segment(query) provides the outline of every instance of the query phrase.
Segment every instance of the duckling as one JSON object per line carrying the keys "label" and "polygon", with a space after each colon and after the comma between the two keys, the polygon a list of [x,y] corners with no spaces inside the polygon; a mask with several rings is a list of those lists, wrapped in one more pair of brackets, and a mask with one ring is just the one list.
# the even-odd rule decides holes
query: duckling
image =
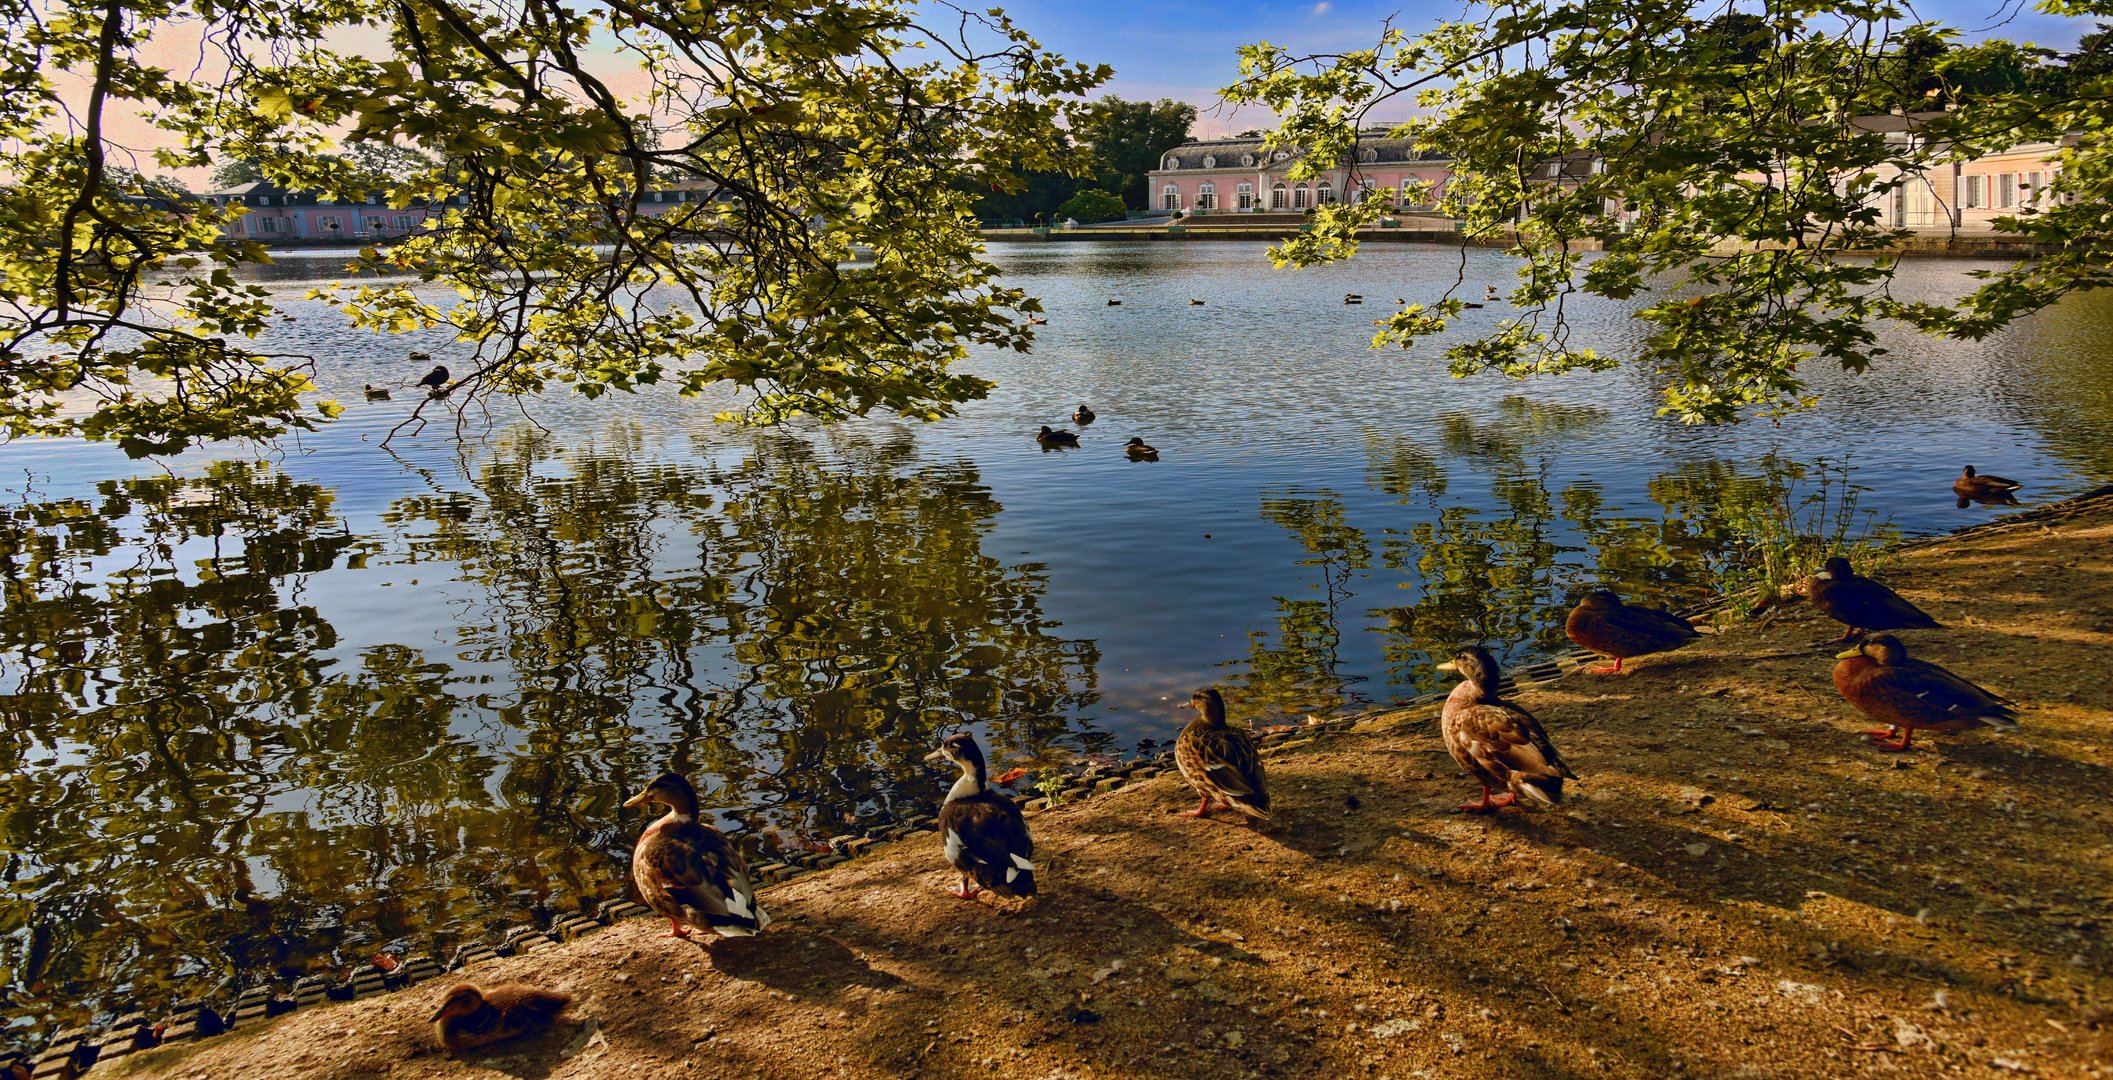
{"label": "duckling", "polygon": [[1623,660],[1684,647],[1701,636],[1686,619],[1654,609],[1627,605],[1610,590],[1594,590],[1586,595],[1567,617],[1565,627],[1566,637],[1581,647],[1615,659],[1612,666],[1591,669],[1596,674],[1621,674]]}
{"label": "duckling", "polygon": [[628,808],[656,802],[669,808],[667,813],[647,827],[634,849],[631,871],[643,902],[672,922],[664,937],[688,938],[692,928],[713,930],[723,937],[749,936],[769,925],[769,916],[756,901],[755,889],[742,856],[717,828],[698,820],[696,792],[681,774],[666,771],[623,805]]}
{"label": "duckling", "polygon": [[1876,580],[1857,575],[1846,558],[1837,556],[1826,559],[1820,571],[1801,582],[1797,589],[1826,615],[1847,627],[1843,634],[1828,644],[1839,644],[1855,640],[1870,632],[1904,629],[1939,628],[1940,624],[1931,616]]}
{"label": "duckling", "polygon": [[969,900],[984,888],[1006,898],[1033,896],[1037,891],[1032,839],[1020,811],[1012,801],[989,791],[984,756],[971,735],[959,732],[944,739],[936,750],[924,759],[929,763],[952,762],[962,773],[950,789],[936,823],[948,862],[959,872],[959,883],[948,890],[952,896]]}
{"label": "duckling", "polygon": [[363,390],[366,400],[389,400],[391,395],[390,388],[378,386],[371,384],[363,384]]}
{"label": "duckling", "polygon": [[1081,425],[1089,424],[1095,421],[1096,415],[1086,404],[1080,404],[1077,408],[1072,417],[1075,422]]}
{"label": "duckling", "polygon": [[1176,740],[1176,764],[1186,781],[1201,795],[1198,809],[1182,812],[1182,816],[1205,817],[1214,809],[1233,808],[1257,821],[1268,821],[1270,802],[1266,789],[1264,770],[1253,739],[1247,730],[1228,725],[1223,697],[1214,687],[1196,690],[1183,708],[1197,709],[1199,715],[1185,726]]}
{"label": "duckling", "polygon": [[[1439,670],[1459,673],[1464,680],[1449,693],[1441,714],[1441,731],[1448,751],[1484,788],[1481,802],[1462,804],[1460,810],[1484,814],[1515,803],[1520,795],[1547,806],[1562,802],[1564,779],[1578,779],[1559,754],[1538,721],[1529,712],[1499,696],[1500,669],[1491,654],[1479,645],[1460,649],[1450,661],[1438,665]],[[1505,793],[1492,799],[1492,788],[1503,788]]]}
{"label": "duckling", "polygon": [[1973,466],[1967,465],[1952,486],[1960,508],[1964,508],[1971,502],[2011,505],[2018,504],[2013,492],[2022,488],[2022,484],[2001,477],[1977,474]]}
{"label": "duckling", "polygon": [[1153,447],[1145,443],[1141,437],[1134,437],[1125,445],[1125,451],[1130,460],[1158,461],[1158,451]]}
{"label": "duckling", "polygon": [[1035,438],[1046,448],[1078,447],[1079,443],[1078,436],[1070,431],[1054,430],[1044,424]]}
{"label": "duckling", "polygon": [[2009,729],[2017,727],[2017,713],[2009,707],[2011,702],[1968,681],[1938,665],[1909,658],[1904,645],[1891,633],[1868,636],[1851,649],[1838,653],[1832,679],[1840,695],[1865,714],[1890,725],[1886,728],[1865,731],[1879,750],[1894,752],[1907,750],[1916,728],[1949,734],[1989,727]]}
{"label": "duckling", "polygon": [[462,983],[450,988],[433,1017],[441,1045],[450,1050],[466,1050],[541,1031],[551,1026],[572,1002],[569,995],[518,983],[496,986],[484,991],[472,984]]}

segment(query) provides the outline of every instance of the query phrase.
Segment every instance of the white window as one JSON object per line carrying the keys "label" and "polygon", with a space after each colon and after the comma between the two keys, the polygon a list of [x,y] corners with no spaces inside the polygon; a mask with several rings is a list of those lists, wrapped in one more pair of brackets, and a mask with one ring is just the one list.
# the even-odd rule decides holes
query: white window
{"label": "white window", "polygon": [[1171,155],[1166,158],[1164,168],[1167,170],[1177,170],[1179,167],[1178,159]]}
{"label": "white window", "polygon": [[2021,193],[2021,201],[2028,205],[2034,205],[2040,202],[2045,182],[2045,173],[2041,171],[2031,171],[2024,174],[2023,189]]}
{"label": "white window", "polygon": [[1241,165],[1244,167],[1252,167],[1256,162],[1256,157],[1252,154],[1244,154],[1241,159]]}
{"label": "white window", "polygon": [[1249,210],[1255,206],[1255,195],[1253,183],[1243,181],[1237,185],[1236,192],[1237,208],[1241,210]]}
{"label": "white window", "polygon": [[1332,186],[1329,181],[1322,181],[1317,186],[1315,196],[1315,206],[1333,205],[1336,201]]}
{"label": "white window", "polygon": [[1996,175],[1995,206],[1999,208],[2012,208],[2016,206],[2016,186],[2017,176],[2013,172]]}
{"label": "white window", "polygon": [[1212,210],[1217,208],[1214,182],[1203,182],[1199,186],[1194,207],[1199,210]]}
{"label": "white window", "polygon": [[342,226],[339,218],[335,215],[323,215],[315,218],[316,226],[320,234],[327,235],[332,235],[341,231]]}
{"label": "white window", "polygon": [[1360,161],[1367,163],[1377,162],[1378,158],[1377,150],[1368,148],[1361,151],[1359,155]]}
{"label": "white window", "polygon": [[1180,209],[1180,199],[1179,190],[1176,185],[1169,183],[1164,186],[1162,192],[1162,209],[1169,210]]}
{"label": "white window", "polygon": [[1293,191],[1293,209],[1305,209],[1308,205],[1308,190],[1306,186],[1302,185]]}
{"label": "white window", "polygon": [[1977,175],[1968,175],[1963,177],[1963,190],[1961,194],[1961,205],[1965,208],[1983,208],[1986,204],[1984,193],[1984,177]]}
{"label": "white window", "polygon": [[1206,169],[1212,169],[1216,167],[1216,157],[1207,155],[1203,160],[1202,167]]}
{"label": "white window", "polygon": [[1281,182],[1277,182],[1272,186],[1270,205],[1271,209],[1276,210],[1286,209],[1288,205],[1289,194],[1287,186]]}
{"label": "white window", "polygon": [[1377,188],[1376,180],[1368,177],[1361,179],[1357,196],[1358,201],[1362,202],[1372,197]]}
{"label": "white window", "polygon": [[1289,152],[1284,150],[1277,150],[1274,155],[1273,160],[1280,162],[1286,160],[1289,156]]}
{"label": "white window", "polygon": [[397,215],[394,219],[394,227],[400,231],[407,231],[412,229],[415,223],[413,217],[409,215]]}
{"label": "white window", "polygon": [[280,218],[267,216],[258,218],[259,232],[275,234],[281,231],[282,222]]}

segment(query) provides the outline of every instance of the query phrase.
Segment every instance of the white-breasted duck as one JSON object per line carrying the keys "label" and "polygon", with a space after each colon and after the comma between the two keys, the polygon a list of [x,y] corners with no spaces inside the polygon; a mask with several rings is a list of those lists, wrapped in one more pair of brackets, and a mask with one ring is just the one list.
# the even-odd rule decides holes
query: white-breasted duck
{"label": "white-breasted duck", "polygon": [[1230,726],[1221,694],[1213,687],[1195,691],[1183,708],[1194,708],[1199,714],[1185,726],[1177,738],[1175,759],[1178,769],[1202,799],[1195,810],[1183,812],[1183,816],[1206,817],[1213,809],[1235,809],[1253,820],[1267,821],[1271,814],[1264,769],[1255,744],[1247,729]]}
{"label": "white-breasted duck", "polygon": [[930,763],[951,762],[962,771],[949,791],[936,821],[946,858],[959,874],[958,884],[947,891],[961,900],[971,898],[984,889],[1006,898],[1033,896],[1037,892],[1032,838],[1019,808],[1010,800],[989,790],[985,759],[973,737],[965,732],[947,736],[925,760]]}
{"label": "white-breasted duck", "polygon": [[[1481,802],[1462,804],[1462,811],[1489,812],[1514,804],[1520,796],[1548,806],[1563,801],[1563,780],[1577,778],[1558,753],[1535,716],[1499,695],[1500,668],[1491,654],[1479,645],[1460,649],[1450,661],[1438,665],[1439,670],[1459,673],[1464,680],[1449,693],[1440,718],[1443,740],[1452,757],[1483,786]],[[1491,798],[1495,789],[1503,789],[1503,795]]]}
{"label": "white-breasted duck", "polygon": [[728,937],[752,935],[769,924],[769,916],[757,902],[754,885],[741,854],[716,827],[699,820],[697,797],[693,786],[679,773],[663,772],[642,791],[622,804],[628,808],[655,802],[667,807],[669,811],[646,828],[633,851],[632,872],[643,902],[672,922],[667,937],[687,937],[694,927]]}
{"label": "white-breasted duck", "polygon": [[1083,425],[1093,423],[1097,418],[1096,414],[1086,404],[1079,404],[1072,417],[1076,423]]}

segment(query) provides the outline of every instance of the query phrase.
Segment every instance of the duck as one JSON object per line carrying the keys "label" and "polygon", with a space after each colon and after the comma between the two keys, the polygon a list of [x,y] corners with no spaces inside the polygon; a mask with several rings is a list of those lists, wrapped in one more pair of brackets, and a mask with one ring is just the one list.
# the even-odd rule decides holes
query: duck
{"label": "duck", "polygon": [[444,389],[450,378],[449,369],[444,365],[437,365],[420,380],[418,384],[432,391],[437,392]]}
{"label": "duck", "polygon": [[951,762],[962,772],[950,789],[936,821],[946,858],[959,874],[958,882],[947,891],[956,898],[969,899],[986,889],[1004,898],[1029,897],[1037,892],[1032,838],[1019,808],[1010,800],[989,790],[984,756],[972,735],[960,732],[943,739],[936,750],[924,759],[929,763]]}
{"label": "duck", "polygon": [[1799,584],[1796,590],[1808,598],[1826,615],[1847,627],[1843,634],[1828,644],[1839,644],[1855,640],[1868,633],[1881,631],[1940,628],[1940,624],[1931,616],[1877,581],[1856,574],[1846,557],[1834,556],[1825,560],[1820,570]]}
{"label": "duck", "polygon": [[1030,316],[1027,320],[1028,325],[1046,325],[1048,321],[1046,317],[1038,316]]}
{"label": "duck", "polygon": [[1110,307],[1121,306],[1123,302],[1117,299],[1108,299],[1106,305]]}
{"label": "duck", "polygon": [[1180,773],[1201,797],[1197,809],[1182,812],[1182,816],[1203,818],[1216,809],[1233,809],[1260,823],[1270,819],[1270,804],[1263,767],[1255,744],[1247,729],[1229,726],[1221,693],[1213,687],[1196,690],[1183,708],[1195,709],[1198,715],[1183,728],[1175,743],[1175,760]]}
{"label": "duck", "polygon": [[1466,309],[1480,309],[1486,306],[1484,302],[1463,301],[1461,306]]}
{"label": "duck", "polygon": [[366,400],[390,400],[391,392],[389,388],[364,383],[363,390]]}
{"label": "duck", "polygon": [[1077,408],[1072,417],[1075,422],[1081,425],[1093,423],[1098,416],[1085,404],[1080,404]]}
{"label": "duck", "polygon": [[1201,299],[1191,298],[1188,302],[1190,306],[1205,306],[1205,301]]}
{"label": "duck", "polygon": [[1349,293],[1344,296],[1344,304],[1362,304],[1365,298],[1360,294]]}
{"label": "duck", "polygon": [[724,937],[750,936],[766,927],[771,919],[756,901],[755,888],[741,854],[716,827],[698,820],[697,795],[683,775],[665,771],[640,792],[622,804],[627,808],[658,802],[669,811],[647,827],[633,850],[632,877],[645,904],[671,921],[671,929],[663,937],[687,938],[692,929],[708,929]]}
{"label": "duck", "polygon": [[1971,502],[2014,505],[2018,502],[2013,493],[2022,488],[2023,484],[2001,477],[1977,474],[1974,466],[1966,465],[1960,477],[1954,480],[1952,487],[1960,508],[1964,508]]}
{"label": "duck", "polygon": [[1594,674],[1623,674],[1622,665],[1625,659],[1678,649],[1698,639],[1701,635],[1688,620],[1656,609],[1627,605],[1613,591],[1601,589],[1588,592],[1566,618],[1565,631],[1569,640],[1583,648],[1613,658],[1613,666],[1592,668]]}
{"label": "duck", "polygon": [[1130,460],[1147,460],[1154,461],[1158,460],[1158,453],[1157,449],[1145,443],[1141,437],[1133,437],[1125,446],[1125,451]]}
{"label": "duck", "polygon": [[1498,299],[1499,291],[1498,287],[1492,284],[1485,284],[1485,301]]}
{"label": "duck", "polygon": [[571,1003],[570,995],[518,983],[495,986],[487,990],[470,983],[460,983],[450,988],[432,1018],[441,1045],[450,1050],[466,1050],[548,1029]]}
{"label": "duck", "polygon": [[1037,441],[1043,444],[1045,448],[1066,447],[1077,447],[1079,444],[1078,435],[1068,431],[1054,430],[1044,424],[1036,437]]}
{"label": "duck", "polygon": [[[1501,671],[1493,656],[1479,645],[1459,649],[1450,661],[1439,664],[1437,670],[1458,673],[1464,680],[1449,693],[1441,714],[1441,733],[1449,754],[1481,784],[1483,792],[1480,802],[1460,804],[1461,811],[1488,814],[1517,803],[1520,797],[1546,806],[1562,803],[1564,781],[1577,779],[1535,717],[1517,704],[1504,700],[1498,693]],[[1503,794],[1492,797],[1492,790],[1502,788]]]}
{"label": "duck", "polygon": [[1892,634],[1879,633],[1864,638],[1853,647],[1837,654],[1832,680],[1841,696],[1863,713],[1890,726],[1865,732],[1879,750],[1894,752],[1907,751],[1915,729],[1951,734],[1983,728],[2015,729],[2018,715],[2010,706],[2012,702],[1970,682],[1939,665],[1910,658],[1903,643]]}

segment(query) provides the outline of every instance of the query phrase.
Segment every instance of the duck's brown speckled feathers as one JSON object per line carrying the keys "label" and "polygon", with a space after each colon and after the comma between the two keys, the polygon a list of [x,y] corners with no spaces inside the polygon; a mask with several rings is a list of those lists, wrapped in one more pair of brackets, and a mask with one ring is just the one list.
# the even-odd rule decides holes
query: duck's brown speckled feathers
{"label": "duck's brown speckled feathers", "polygon": [[1267,821],[1271,810],[1264,772],[1255,743],[1247,730],[1227,724],[1224,702],[1218,690],[1208,688],[1195,691],[1186,707],[1197,709],[1198,716],[1185,726],[1176,741],[1176,766],[1202,799],[1197,810],[1185,812],[1187,816],[1207,816],[1212,809],[1233,808],[1253,819]]}
{"label": "duck's brown speckled feathers", "polygon": [[1596,590],[1587,594],[1568,615],[1565,626],[1566,634],[1576,645],[1616,660],[1612,668],[1596,669],[1602,673],[1620,673],[1623,660],[1681,648],[1701,636],[1686,619],[1656,609],[1627,605],[1613,591]]}
{"label": "duck's brown speckled feathers", "polygon": [[1973,466],[1967,465],[1951,487],[1963,506],[1970,501],[1975,502],[2013,505],[2017,503],[2014,493],[2022,488],[2022,484],[2002,477],[1978,474]]}
{"label": "duck's brown speckled feathers", "polygon": [[[1564,779],[1576,779],[1535,717],[1519,706],[1501,698],[1496,690],[1501,673],[1492,655],[1478,645],[1461,649],[1441,670],[1458,671],[1464,679],[1448,696],[1441,717],[1441,730],[1448,752],[1483,785],[1482,802],[1463,804],[1462,810],[1486,812],[1514,803],[1519,795],[1546,805],[1562,802]],[[1492,799],[1492,790],[1503,790],[1505,794]]]}
{"label": "duck's brown speckled feathers", "polygon": [[937,827],[948,862],[962,875],[959,885],[951,890],[956,897],[969,898],[982,888],[1006,898],[1034,896],[1037,891],[1032,839],[1022,814],[1012,801],[988,789],[985,760],[973,738],[965,732],[947,737],[927,761],[945,760],[958,766],[962,771],[937,817]]}
{"label": "duck's brown speckled feathers", "polygon": [[633,851],[632,875],[643,902],[671,921],[670,936],[687,936],[690,928],[709,929],[723,936],[748,936],[768,925],[769,918],[756,901],[754,885],[741,854],[719,830],[698,820],[696,794],[684,777],[672,772],[662,774],[644,791],[625,803],[627,807],[655,801],[669,807],[669,812],[648,826]]}
{"label": "duck's brown speckled feathers", "polygon": [[1854,648],[1840,653],[1832,675],[1837,691],[1857,709],[1890,726],[1865,733],[1879,740],[1879,749],[1906,750],[1916,729],[1950,734],[1987,727],[2014,728],[2018,718],[2009,701],[1935,664],[1909,658],[1904,645],[1891,634],[1878,634],[1866,638]]}
{"label": "duck's brown speckled feathers", "polygon": [[1877,581],[1856,574],[1846,558],[1837,556],[1826,559],[1821,570],[1800,584],[1799,589],[1824,613],[1847,628],[1839,641],[1847,641],[1869,632],[1903,629],[1937,628],[1941,626],[1934,618]]}
{"label": "duck's brown speckled feathers", "polygon": [[462,983],[450,988],[433,1017],[440,1043],[449,1050],[470,1049],[543,1030],[551,1026],[570,1004],[570,995],[521,984],[507,984],[481,990],[472,984]]}

